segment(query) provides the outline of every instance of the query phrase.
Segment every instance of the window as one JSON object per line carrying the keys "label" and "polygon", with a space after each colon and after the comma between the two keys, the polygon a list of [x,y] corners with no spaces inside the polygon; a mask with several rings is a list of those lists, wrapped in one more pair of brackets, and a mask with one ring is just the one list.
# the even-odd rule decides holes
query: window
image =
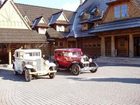
{"label": "window", "polygon": [[65,27],[63,26],[58,26],[57,24],[57,31],[62,32],[66,31],[65,30]]}
{"label": "window", "polygon": [[45,34],[47,30],[46,28],[38,28],[38,33],[41,34]]}
{"label": "window", "polygon": [[128,17],[128,8],[126,4],[122,4],[124,5],[115,6],[114,9],[114,17],[118,19],[119,18],[124,18]]}
{"label": "window", "polygon": [[30,56],[40,56],[40,53],[38,52],[31,52],[29,53],[25,53],[25,55]]}
{"label": "window", "polygon": [[114,14],[115,12],[115,18],[120,18],[120,13],[121,9],[120,11],[120,6],[116,6],[115,9]]}
{"label": "window", "polygon": [[128,9],[127,5],[122,5],[122,9],[121,7],[122,11],[122,17],[128,17]]}
{"label": "window", "polygon": [[55,46],[58,46],[58,42],[55,42]]}
{"label": "window", "polygon": [[90,14],[85,12],[86,13],[80,13],[82,14],[81,19],[82,20],[86,20],[90,18]]}
{"label": "window", "polygon": [[82,31],[84,31],[88,30],[88,24],[86,23],[87,24],[83,24],[82,27]]}

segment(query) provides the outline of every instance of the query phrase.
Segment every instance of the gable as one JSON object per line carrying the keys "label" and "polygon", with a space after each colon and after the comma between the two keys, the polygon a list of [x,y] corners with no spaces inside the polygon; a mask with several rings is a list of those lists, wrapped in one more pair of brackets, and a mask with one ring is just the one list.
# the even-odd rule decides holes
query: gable
{"label": "gable", "polygon": [[58,17],[57,21],[67,21],[68,23],[68,20],[63,12],[62,12],[60,16]]}
{"label": "gable", "polygon": [[44,18],[42,17],[40,21],[38,22],[41,23],[46,23]]}
{"label": "gable", "polygon": [[0,28],[9,28],[24,29],[30,29],[29,25],[25,22],[24,18],[23,18],[18,10],[14,4],[12,0],[8,0],[0,9]]}
{"label": "gable", "polygon": [[122,19],[126,19],[124,18],[117,19],[116,20],[114,15],[115,13],[115,8],[116,6],[127,5],[127,7],[128,17],[125,17],[128,19],[129,18],[133,18],[140,17],[140,7],[139,9],[140,5],[140,3],[139,5],[136,1],[135,3],[135,0],[129,0],[131,1],[127,0],[129,1],[123,1],[119,3],[115,3],[111,5],[109,5],[107,10],[104,16],[103,22],[109,22]]}

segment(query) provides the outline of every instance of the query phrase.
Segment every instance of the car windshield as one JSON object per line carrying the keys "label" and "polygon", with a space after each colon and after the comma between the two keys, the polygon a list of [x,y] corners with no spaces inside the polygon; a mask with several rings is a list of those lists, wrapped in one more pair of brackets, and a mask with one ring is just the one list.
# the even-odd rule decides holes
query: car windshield
{"label": "car windshield", "polygon": [[30,57],[36,56],[40,56],[40,52],[29,52],[25,53],[26,58],[27,56]]}
{"label": "car windshield", "polygon": [[79,52],[66,52],[65,51],[64,56],[73,57],[77,57],[81,56],[81,53]]}

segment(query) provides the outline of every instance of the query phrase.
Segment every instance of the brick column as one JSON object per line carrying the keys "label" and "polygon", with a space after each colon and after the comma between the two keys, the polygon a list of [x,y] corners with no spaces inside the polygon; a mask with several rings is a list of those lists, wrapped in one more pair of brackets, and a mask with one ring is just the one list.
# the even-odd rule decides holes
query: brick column
{"label": "brick column", "polygon": [[131,33],[129,36],[129,57],[134,57],[134,42],[133,35]]}
{"label": "brick column", "polygon": [[105,56],[105,37],[101,37],[101,56]]}
{"label": "brick column", "polygon": [[114,57],[116,56],[115,51],[115,40],[114,36],[111,36],[111,56]]}

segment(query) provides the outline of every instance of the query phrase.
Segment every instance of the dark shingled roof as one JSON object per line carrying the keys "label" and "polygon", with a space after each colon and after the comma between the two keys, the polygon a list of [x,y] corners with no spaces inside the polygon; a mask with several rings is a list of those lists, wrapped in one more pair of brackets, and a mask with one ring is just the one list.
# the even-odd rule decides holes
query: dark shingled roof
{"label": "dark shingled roof", "polygon": [[[51,15],[60,11],[60,9],[49,8],[45,7],[36,6],[23,4],[15,3],[15,4],[23,16],[24,18],[24,16],[28,16],[29,20],[32,21],[36,18],[40,16],[43,16],[47,23],[48,23],[51,16]],[[66,15],[68,19],[70,19],[73,13],[74,12],[70,11],[63,10],[63,11]]]}
{"label": "dark shingled roof", "polygon": [[58,21],[57,20],[62,13],[62,11],[60,11],[54,14],[53,13],[50,19],[49,24],[49,25],[54,24]]}
{"label": "dark shingled roof", "polygon": [[53,28],[48,28],[46,34],[47,38],[64,38],[64,36],[59,32],[58,32]]}
{"label": "dark shingled roof", "polygon": [[38,26],[41,27],[48,27],[47,23],[39,23],[43,17],[44,16],[39,16],[41,17],[37,17],[33,22],[32,27],[33,29]]}
{"label": "dark shingled roof", "polygon": [[85,37],[90,36],[92,35],[88,35],[88,32],[91,30],[87,31],[83,31],[82,33],[81,29],[82,25],[81,25],[82,23],[80,22],[82,22],[80,18],[82,17],[80,17],[82,13],[92,14],[94,13],[92,13],[93,11],[93,10],[97,8],[99,11],[101,16],[92,16],[86,21],[88,22],[92,22],[99,19],[102,19],[103,14],[107,8],[107,4],[106,3],[110,0],[86,0],[83,4],[79,6],[79,7],[75,13],[72,26],[71,25],[71,30],[69,35],[67,36],[70,37],[76,37],[74,38],[81,37]]}
{"label": "dark shingled roof", "polygon": [[100,25],[93,29],[90,33],[94,33],[101,32],[110,31],[117,30],[126,29],[140,27],[140,18],[133,18],[131,19],[123,20],[113,21],[115,22],[105,23]]}
{"label": "dark shingled roof", "polygon": [[46,41],[46,36],[44,35],[40,35],[35,31],[30,30],[26,29],[6,29],[8,28],[4,29],[0,28],[0,43],[45,43]]}

